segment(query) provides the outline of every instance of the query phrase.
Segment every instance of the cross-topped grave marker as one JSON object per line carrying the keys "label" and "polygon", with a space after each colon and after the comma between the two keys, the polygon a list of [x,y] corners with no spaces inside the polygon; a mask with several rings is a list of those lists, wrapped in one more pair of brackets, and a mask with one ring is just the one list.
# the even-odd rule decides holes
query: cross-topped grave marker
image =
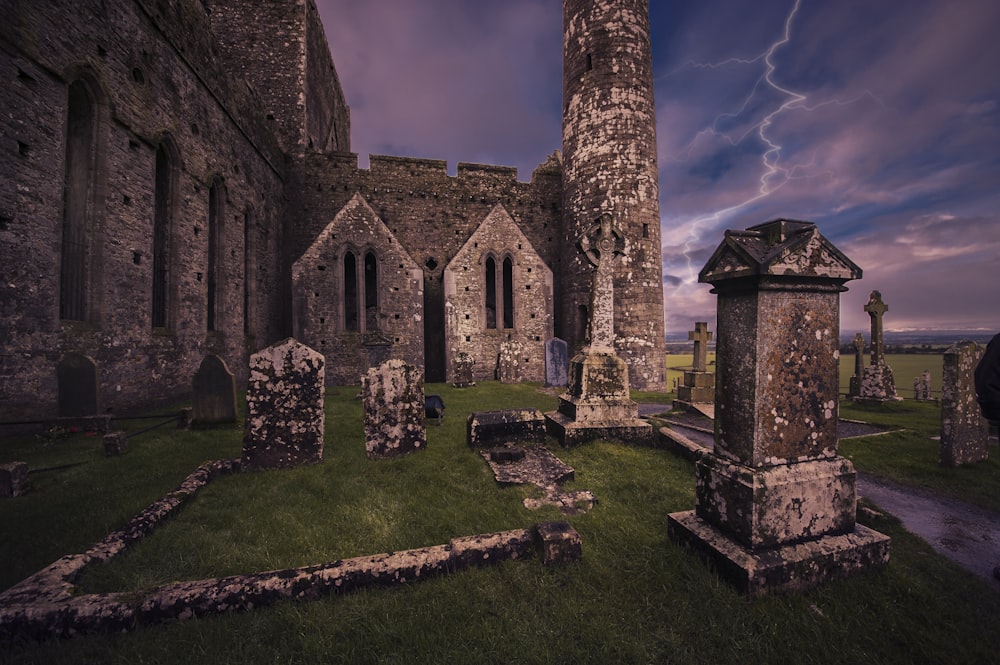
{"label": "cross-topped grave marker", "polygon": [[623,236],[614,228],[610,214],[603,214],[588,230],[579,243],[581,249],[591,264],[595,266],[591,299],[591,317],[589,323],[590,350],[603,352],[613,350],[614,342],[614,304],[613,265],[615,257],[624,254],[625,245]]}
{"label": "cross-topped grave marker", "polygon": [[890,308],[882,301],[882,297],[878,289],[871,292],[868,303],[864,307],[864,311],[868,313],[871,319],[871,365],[884,365],[883,315]]}
{"label": "cross-topped grave marker", "polygon": [[703,372],[707,371],[707,343],[713,339],[713,333],[708,331],[707,326],[707,322],[696,322],[694,331],[689,331],[689,340],[694,340],[694,350],[693,371],[699,372]]}

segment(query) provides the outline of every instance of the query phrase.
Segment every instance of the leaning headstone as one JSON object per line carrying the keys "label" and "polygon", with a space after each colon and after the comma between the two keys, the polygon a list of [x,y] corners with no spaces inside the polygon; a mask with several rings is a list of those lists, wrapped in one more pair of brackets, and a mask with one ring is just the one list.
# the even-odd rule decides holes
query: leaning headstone
{"label": "leaning headstone", "polygon": [[453,383],[454,387],[460,388],[471,387],[475,385],[473,370],[475,362],[471,355],[463,351],[457,354],[454,361],[454,379]]}
{"label": "leaning headstone", "polygon": [[521,379],[520,363],[521,349],[521,344],[515,340],[506,340],[501,343],[499,353],[496,377],[500,383],[509,384],[519,383]]}
{"label": "leaning headstone", "polygon": [[951,467],[983,461],[988,458],[988,422],[982,417],[974,386],[974,371],[984,352],[984,347],[972,341],[962,341],[947,349],[943,357],[941,427],[939,465]]}
{"label": "leaning headstone", "polygon": [[668,533],[673,539],[685,542],[714,563],[717,571],[750,595],[808,589],[827,580],[888,561],[890,538],[856,523],[856,473],[850,461],[838,455],[839,301],[844,282],[861,277],[861,270],[825,238],[813,223],[779,220],[740,231],[727,231],[723,242],[699,274],[699,281],[711,283],[718,295],[716,365],[718,383],[714,449],[696,463],[696,509],[668,516]]}
{"label": "leaning headstone", "polygon": [[864,368],[861,378],[858,395],[855,401],[860,403],[877,404],[900,399],[897,395],[892,369],[885,363],[884,350],[883,316],[889,309],[882,299],[880,292],[876,290],[870,293],[869,301],[864,307],[864,311],[869,314],[871,321],[871,350],[869,366]]}
{"label": "leaning headstone", "polygon": [[192,381],[192,419],[194,425],[224,423],[236,422],[236,396],[234,376],[229,370],[224,360],[217,355],[209,354],[203,359]]}
{"label": "leaning headstone", "polygon": [[26,492],[28,488],[29,468],[27,464],[23,462],[13,462],[0,465],[0,498],[7,498],[20,496]]}
{"label": "leaning headstone", "polygon": [[370,459],[379,459],[396,457],[424,449],[426,444],[424,380],[422,370],[399,359],[392,359],[368,370],[363,379],[362,391],[363,399],[366,456]]}
{"label": "leaning headstone", "polygon": [[242,463],[242,469],[292,467],[297,465],[321,462],[323,458],[324,436],[324,418],[325,364],[323,355],[293,339],[289,338],[251,355],[247,393],[247,415],[244,429]]}
{"label": "leaning headstone", "polygon": [[566,342],[560,338],[554,337],[545,342],[545,387],[566,386],[568,382],[568,347]]}
{"label": "leaning headstone", "polygon": [[850,379],[848,397],[852,399],[860,396],[860,387],[864,369],[864,356],[865,342],[861,333],[856,333],[852,343],[855,353],[855,362],[854,373]]}
{"label": "leaning headstone", "polygon": [[65,354],[57,364],[58,406],[58,416],[63,417],[75,417],[97,415],[99,408],[99,393],[96,363],[91,358],[79,353],[70,352]]}

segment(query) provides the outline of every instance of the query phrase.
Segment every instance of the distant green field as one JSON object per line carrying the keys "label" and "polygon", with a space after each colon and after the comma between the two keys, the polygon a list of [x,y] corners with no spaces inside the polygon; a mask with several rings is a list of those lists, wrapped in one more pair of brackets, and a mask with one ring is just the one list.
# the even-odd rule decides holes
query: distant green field
{"label": "distant green field", "polygon": [[[886,363],[892,368],[898,395],[905,398],[913,398],[913,379],[928,369],[931,374],[931,397],[940,399],[941,393],[941,383],[943,356],[939,354],[887,354]],[[672,391],[675,378],[682,381],[684,371],[690,370],[693,360],[693,354],[672,354],[667,356],[667,386]],[[849,391],[850,378],[854,372],[854,354],[840,356],[840,393],[845,394]],[[715,353],[708,353],[708,365],[710,370],[714,369]],[[869,363],[869,357],[865,356],[865,363]]]}

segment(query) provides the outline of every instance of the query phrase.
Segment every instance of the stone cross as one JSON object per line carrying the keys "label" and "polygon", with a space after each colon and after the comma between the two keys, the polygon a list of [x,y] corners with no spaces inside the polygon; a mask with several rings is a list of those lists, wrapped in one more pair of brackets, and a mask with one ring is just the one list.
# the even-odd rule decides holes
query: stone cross
{"label": "stone cross", "polygon": [[853,346],[855,350],[855,365],[854,376],[859,377],[863,376],[863,356],[865,345],[864,339],[861,333],[856,333],[853,342]]}
{"label": "stone cross", "polygon": [[703,372],[707,371],[707,342],[713,338],[713,333],[707,330],[707,322],[696,322],[695,331],[689,331],[689,340],[694,340],[694,350],[693,371],[698,372]]}
{"label": "stone cross", "polygon": [[884,357],[883,316],[889,309],[882,299],[880,292],[876,290],[871,292],[868,303],[864,306],[864,310],[868,313],[871,319],[871,365],[884,365]]}
{"label": "stone cross", "polygon": [[579,242],[579,246],[591,264],[596,267],[591,296],[591,316],[589,324],[590,341],[589,350],[595,352],[613,352],[614,328],[613,263],[615,256],[624,254],[625,241],[620,232],[613,227],[611,215],[605,212],[589,229]]}

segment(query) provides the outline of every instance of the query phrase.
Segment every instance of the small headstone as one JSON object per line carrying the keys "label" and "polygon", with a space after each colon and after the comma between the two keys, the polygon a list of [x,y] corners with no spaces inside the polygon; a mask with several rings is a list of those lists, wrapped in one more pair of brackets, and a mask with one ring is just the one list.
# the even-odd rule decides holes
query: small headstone
{"label": "small headstone", "polygon": [[683,408],[697,404],[710,404],[714,402],[715,396],[715,373],[707,371],[707,343],[713,338],[713,333],[707,330],[707,322],[696,322],[695,331],[689,331],[689,339],[694,341],[694,349],[692,370],[684,372],[682,385],[677,388],[678,399],[675,405]]}
{"label": "small headstone", "polygon": [[223,359],[211,353],[204,358],[195,375],[192,384],[192,419],[194,425],[203,424],[230,423],[235,422],[237,417],[236,404],[235,379]]}
{"label": "small headstone", "polygon": [[26,492],[28,488],[29,466],[23,462],[13,462],[0,465],[0,498],[8,498],[20,496]]}
{"label": "small headstone", "polygon": [[520,365],[521,345],[517,340],[506,340],[501,343],[498,359],[497,372],[497,380],[502,383],[507,384],[519,383],[521,379]]}
{"label": "small headstone", "polygon": [[566,522],[548,522],[538,524],[536,528],[542,545],[542,562],[546,565],[570,563],[579,560],[582,556],[582,541],[578,532]]}
{"label": "small headstone", "polygon": [[242,469],[290,467],[323,461],[325,415],[324,411],[325,363],[323,355],[291,338],[289,338],[251,355],[247,393],[247,414],[244,431]]}
{"label": "small headstone", "polygon": [[70,352],[62,357],[56,367],[58,390],[58,416],[63,417],[75,417],[96,415],[99,409],[97,369],[96,364],[91,358],[78,353]]}
{"label": "small headstone", "polygon": [[566,386],[568,382],[568,366],[569,360],[567,343],[560,338],[555,337],[548,340],[545,344],[545,387]]}
{"label": "small headstone", "polygon": [[882,299],[880,292],[876,290],[870,293],[869,301],[864,307],[864,311],[869,314],[871,321],[871,345],[870,364],[864,370],[860,377],[859,391],[855,401],[862,403],[876,404],[900,399],[896,392],[894,377],[891,367],[885,363],[884,350],[883,316],[889,309]]}
{"label": "small headstone", "polygon": [[475,361],[471,355],[464,351],[458,353],[454,361],[454,380],[453,385],[458,388],[470,387],[475,385],[473,370]]}
{"label": "small headstone", "polygon": [[106,457],[110,457],[124,455],[127,451],[127,436],[125,431],[112,431],[103,435],[103,445]]}
{"label": "small headstone", "polygon": [[850,380],[848,397],[853,398],[858,397],[860,393],[860,387],[864,369],[864,356],[865,342],[861,333],[856,333],[852,344],[855,351],[855,362],[854,373]]}
{"label": "small headstone", "polygon": [[424,449],[426,444],[424,382],[422,370],[399,359],[391,359],[367,371],[362,383],[366,456],[370,459],[378,459],[396,457]]}
{"label": "small headstone", "polygon": [[983,418],[976,397],[974,382],[974,371],[983,354],[983,346],[971,341],[963,341],[952,346],[945,352],[943,360],[941,430],[939,463],[951,467],[983,461],[988,458],[988,422]]}
{"label": "small headstone", "polygon": [[922,400],[931,400],[931,375],[929,370],[925,370],[922,375],[921,379],[922,389]]}
{"label": "small headstone", "polygon": [[437,425],[441,426],[445,408],[445,406],[442,398],[438,395],[430,395],[425,397],[425,416],[428,418],[435,418],[437,421]]}

